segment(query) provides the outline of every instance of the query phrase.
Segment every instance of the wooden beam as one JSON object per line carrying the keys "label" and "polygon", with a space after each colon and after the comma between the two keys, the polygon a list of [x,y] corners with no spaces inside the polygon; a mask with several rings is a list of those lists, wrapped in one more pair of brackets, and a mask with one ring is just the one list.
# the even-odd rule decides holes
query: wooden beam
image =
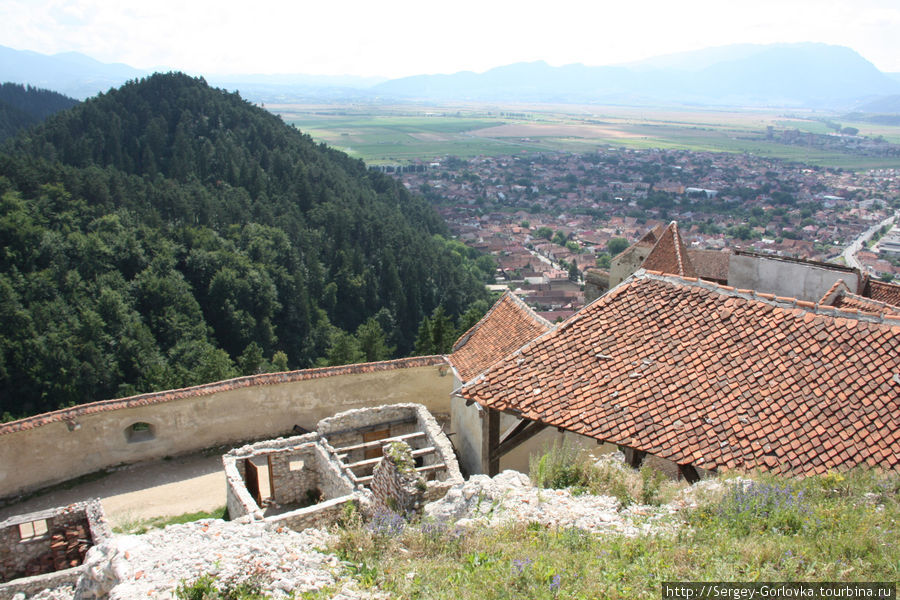
{"label": "wooden beam", "polygon": [[383,438],[350,446],[335,448],[335,452],[342,461],[349,452],[375,447],[382,446],[395,441],[405,441],[416,438],[421,437],[426,435],[424,431],[419,431],[411,433]]}
{"label": "wooden beam", "polygon": [[[346,464],[345,466],[352,469],[363,467],[373,467],[382,460],[383,457],[377,457]],[[435,447],[427,447],[415,450],[412,450],[411,455],[414,458],[432,453],[436,451]]]}
{"label": "wooden beam", "polygon": [[693,484],[700,480],[699,474],[694,466],[689,464],[684,464],[682,465],[678,465],[680,473],[688,483]]}
{"label": "wooden beam", "polygon": [[[447,465],[444,463],[438,463],[436,464],[423,466],[415,469],[417,473],[425,473],[442,469],[446,469]],[[354,476],[356,484],[370,484],[374,478],[374,475],[360,477]]]}
{"label": "wooden beam", "polygon": [[547,425],[536,421],[521,420],[504,435],[496,448],[495,452],[498,457],[501,457],[542,431]]}
{"label": "wooden beam", "polygon": [[500,413],[495,409],[485,408],[482,418],[482,422],[481,467],[482,473],[491,476],[491,477],[499,473],[499,455],[496,454],[496,450],[499,444]]}

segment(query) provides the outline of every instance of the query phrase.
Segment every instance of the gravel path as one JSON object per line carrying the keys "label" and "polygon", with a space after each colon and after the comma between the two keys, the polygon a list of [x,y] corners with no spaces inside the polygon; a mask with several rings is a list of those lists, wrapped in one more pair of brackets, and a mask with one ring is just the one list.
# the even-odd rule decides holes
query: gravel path
{"label": "gravel path", "polygon": [[225,479],[220,454],[197,453],[174,458],[122,467],[99,479],[77,485],[69,489],[55,490],[16,504],[0,508],[0,521],[12,516],[66,505],[99,497],[112,527],[143,519],[161,516],[172,516],[201,511],[211,511],[226,504]]}

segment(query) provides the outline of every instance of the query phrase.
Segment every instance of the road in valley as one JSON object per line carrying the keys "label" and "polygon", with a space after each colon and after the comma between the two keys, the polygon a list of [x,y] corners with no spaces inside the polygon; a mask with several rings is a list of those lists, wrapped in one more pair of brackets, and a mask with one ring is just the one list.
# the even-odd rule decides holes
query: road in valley
{"label": "road in valley", "polygon": [[877,231],[882,227],[893,222],[897,215],[896,214],[874,225],[865,231],[857,238],[843,251],[842,256],[847,266],[858,269],[862,271],[863,267],[856,258],[856,254],[860,251],[862,247],[872,236]]}

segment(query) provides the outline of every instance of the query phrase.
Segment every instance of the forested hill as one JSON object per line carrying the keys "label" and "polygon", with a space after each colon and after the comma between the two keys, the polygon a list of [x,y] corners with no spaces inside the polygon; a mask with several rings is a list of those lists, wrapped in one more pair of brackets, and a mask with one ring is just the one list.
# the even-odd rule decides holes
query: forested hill
{"label": "forested hill", "polygon": [[70,108],[78,103],[78,101],[53,91],[41,89],[14,83],[2,83],[0,87],[0,142],[14,135],[20,130],[41,122],[49,116],[57,112]]}
{"label": "forested hill", "polygon": [[484,279],[492,270],[492,262],[445,238],[445,226],[423,199],[411,195],[391,178],[367,170],[362,162],[320,145],[264,110],[182,74],[157,74],[86,101],[9,141],[0,160],[0,411],[16,417],[65,405],[189,385],[268,370],[307,367],[319,364],[390,358],[412,352],[421,321],[434,313],[459,317],[475,301],[484,308]]}

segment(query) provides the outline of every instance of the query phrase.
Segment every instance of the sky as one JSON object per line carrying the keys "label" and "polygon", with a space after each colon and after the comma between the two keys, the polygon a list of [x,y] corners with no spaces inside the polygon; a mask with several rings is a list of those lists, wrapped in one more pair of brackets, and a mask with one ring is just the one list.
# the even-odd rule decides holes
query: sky
{"label": "sky", "polygon": [[103,62],[122,62],[141,69],[170,68],[200,75],[291,73],[396,77],[467,70],[478,72],[519,61],[544,60],[553,65],[580,63],[588,65],[622,64],[661,55],[735,43],[821,42],[851,47],[884,72],[900,72],[900,0],[539,0],[454,0],[447,2],[420,0],[291,0],[0,0],[0,45],[48,54],[75,50]]}

